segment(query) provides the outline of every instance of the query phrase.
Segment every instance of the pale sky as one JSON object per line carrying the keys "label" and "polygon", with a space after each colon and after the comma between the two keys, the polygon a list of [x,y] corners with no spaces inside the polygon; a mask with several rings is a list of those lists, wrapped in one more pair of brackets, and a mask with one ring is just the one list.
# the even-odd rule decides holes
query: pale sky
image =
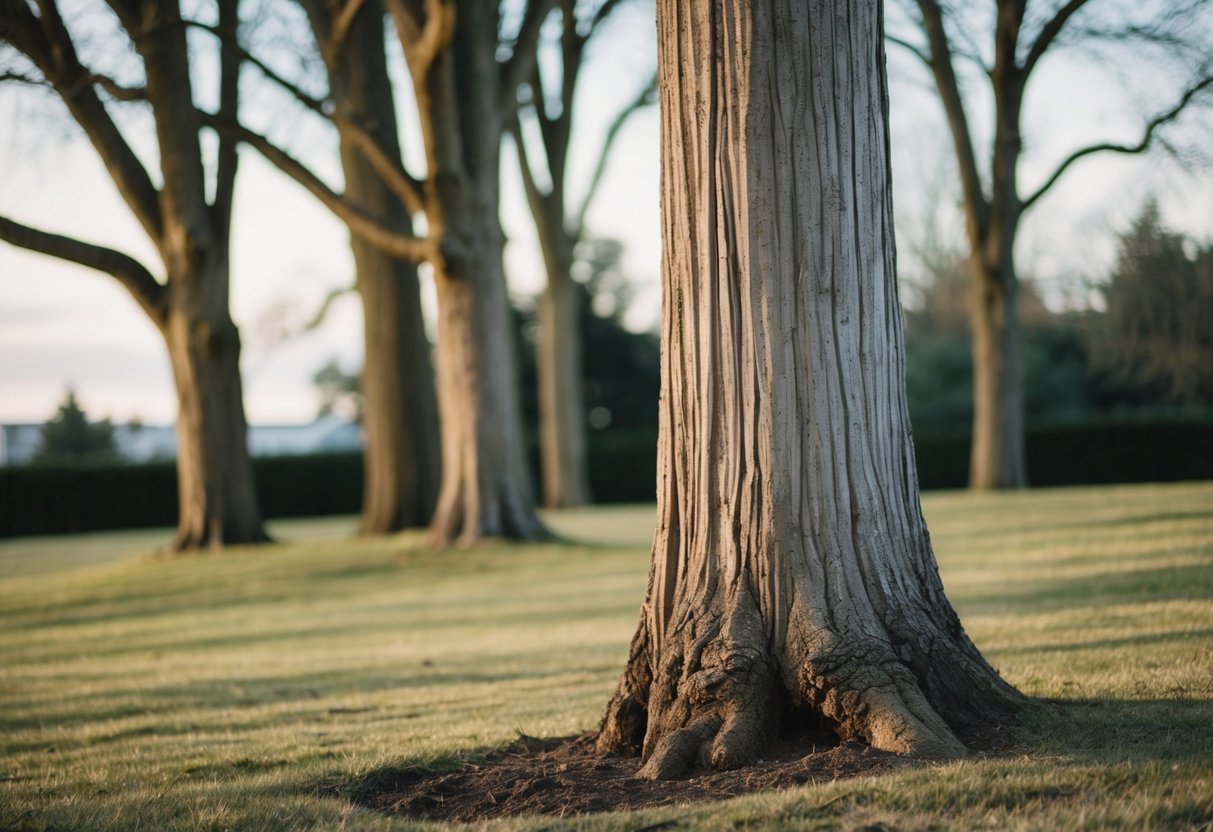
{"label": "pale sky", "polygon": [[[90,417],[168,424],[175,416],[175,396],[163,342],[137,306],[111,277],[0,243],[0,423],[42,421],[52,415],[67,386],[73,386]],[[268,335],[275,310],[285,305],[304,318],[330,290],[353,281],[347,231],[321,205],[249,150],[242,150],[233,228],[232,310],[243,336],[246,406],[251,423],[306,422],[317,409],[310,375],[332,356],[352,370],[362,358],[360,315],[356,295],[340,298],[321,329],[273,346]],[[1037,274],[1055,299],[1080,276],[1096,276],[1115,251],[1111,233],[1124,227],[1149,193],[1159,196],[1167,222],[1199,239],[1213,240],[1213,178],[1208,169],[1187,172],[1163,156],[1100,157],[1081,164],[1030,214],[1019,251],[1023,272]],[[30,225],[119,248],[159,272],[154,250],[118,195],[90,146],[55,109],[8,85],[0,85],[0,213]],[[1025,125],[1029,139],[1020,188],[1030,190],[1071,148],[1099,139],[1134,140],[1142,117],[1170,105],[1173,95],[1159,89],[1150,101],[1134,100],[1107,75],[1062,57],[1042,65],[1029,95]],[[588,223],[594,234],[620,238],[627,245],[626,270],[640,288],[630,322],[640,328],[657,323],[659,302],[658,121],[655,109],[638,114],[624,131]],[[621,104],[632,97],[651,71],[654,36],[644,5],[626,10],[593,51],[580,90],[573,180],[584,183],[600,134]],[[923,180],[940,179],[938,168],[951,162],[940,107],[911,62],[890,52],[895,198],[900,225],[912,228],[923,213]],[[520,193],[511,148],[503,152],[503,225],[509,238],[507,266],[512,293],[537,293],[543,279],[531,222]],[[318,137],[313,153],[331,145],[320,130],[309,131]]]}

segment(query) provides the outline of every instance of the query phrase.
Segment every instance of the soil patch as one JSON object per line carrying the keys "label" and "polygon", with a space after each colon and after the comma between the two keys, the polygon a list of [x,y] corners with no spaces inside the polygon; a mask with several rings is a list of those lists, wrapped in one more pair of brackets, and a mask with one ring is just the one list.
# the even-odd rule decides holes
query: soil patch
{"label": "soil patch", "polygon": [[593,751],[593,734],[554,739],[523,738],[489,757],[451,771],[436,771],[418,767],[380,770],[365,777],[354,795],[358,802],[378,810],[419,819],[466,822],[528,814],[567,816],[608,811],[621,811],[679,803],[695,803],[719,800],[755,791],[786,788],[884,772],[908,763],[905,759],[855,743],[815,745],[804,740],[774,744],[768,757],[748,767],[731,771],[704,771],[682,780],[654,781],[638,778],[639,758],[600,756]]}

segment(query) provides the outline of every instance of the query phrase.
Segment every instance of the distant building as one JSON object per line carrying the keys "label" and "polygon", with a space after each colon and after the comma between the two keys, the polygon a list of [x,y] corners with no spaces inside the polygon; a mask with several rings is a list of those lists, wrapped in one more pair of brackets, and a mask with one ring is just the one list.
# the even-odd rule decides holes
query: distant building
{"label": "distant building", "polygon": [[[361,429],[358,425],[328,414],[308,424],[292,425],[254,425],[249,428],[248,440],[250,453],[254,456],[284,456],[357,451],[362,447]],[[114,441],[120,456],[131,464],[176,459],[176,433],[174,427],[133,424],[115,424],[113,434]],[[0,466],[27,464],[37,452],[41,438],[42,424],[0,425]]]}

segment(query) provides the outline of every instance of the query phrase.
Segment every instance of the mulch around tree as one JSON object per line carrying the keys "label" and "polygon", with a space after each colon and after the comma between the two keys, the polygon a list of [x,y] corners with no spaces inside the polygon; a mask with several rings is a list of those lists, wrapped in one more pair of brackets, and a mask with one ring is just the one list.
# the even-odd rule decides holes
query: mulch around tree
{"label": "mulch around tree", "polygon": [[356,790],[355,799],[368,807],[417,819],[470,822],[527,814],[565,817],[607,811],[621,811],[675,804],[708,802],[762,790],[782,789],[886,772],[909,763],[905,759],[858,744],[817,739],[819,744],[803,738],[774,744],[767,759],[734,771],[703,771],[682,780],[654,781],[638,778],[639,758],[600,756],[593,751],[593,734],[575,737],[540,739],[524,736],[501,751],[454,770],[436,771],[423,768],[383,769],[365,777]]}

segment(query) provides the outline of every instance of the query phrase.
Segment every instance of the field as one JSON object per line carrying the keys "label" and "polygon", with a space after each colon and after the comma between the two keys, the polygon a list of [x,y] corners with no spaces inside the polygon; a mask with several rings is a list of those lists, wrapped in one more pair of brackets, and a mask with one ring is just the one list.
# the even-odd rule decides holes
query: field
{"label": "field", "polygon": [[[622,667],[644,587],[653,509],[642,505],[554,513],[550,523],[574,542],[526,547],[499,545],[449,552],[424,551],[414,535],[375,541],[351,540],[348,519],[275,523],[279,545],[184,559],[155,559],[164,531],[0,541],[0,829],[311,829],[384,830],[424,826],[363,808],[352,799],[362,779],[385,766],[445,766],[527,735],[568,735],[594,727]],[[1028,710],[1016,752],[748,796],[717,804],[684,805],[567,819],[520,818],[490,824],[493,829],[781,828],[796,829],[1213,829],[1213,483],[1033,491],[1009,495],[928,494],[923,500],[946,586],[975,642],[1012,683],[1043,702]]]}

